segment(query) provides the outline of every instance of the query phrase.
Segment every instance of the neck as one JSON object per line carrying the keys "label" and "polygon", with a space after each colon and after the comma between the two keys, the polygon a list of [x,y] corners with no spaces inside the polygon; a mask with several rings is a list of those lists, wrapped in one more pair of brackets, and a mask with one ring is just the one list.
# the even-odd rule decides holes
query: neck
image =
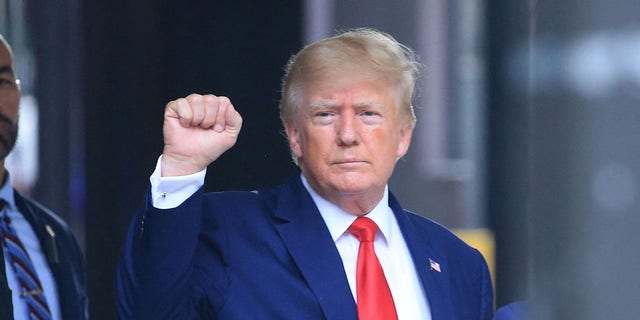
{"label": "neck", "polygon": [[383,190],[374,192],[370,191],[354,194],[346,194],[339,192],[329,193],[319,192],[315,189],[317,193],[328,201],[336,205],[347,212],[357,216],[362,216],[367,214],[373,210],[383,198],[384,188]]}
{"label": "neck", "polygon": [[354,215],[359,216],[363,216],[369,213],[378,203],[378,201],[359,201],[347,200],[340,202],[333,202],[337,205],[344,210]]}

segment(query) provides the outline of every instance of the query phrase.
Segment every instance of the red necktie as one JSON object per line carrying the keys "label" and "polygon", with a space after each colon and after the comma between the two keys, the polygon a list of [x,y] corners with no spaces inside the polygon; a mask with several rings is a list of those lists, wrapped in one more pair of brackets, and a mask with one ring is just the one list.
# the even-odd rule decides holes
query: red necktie
{"label": "red necktie", "polygon": [[397,316],[392,296],[381,266],[374,250],[374,240],[378,227],[371,219],[364,217],[358,217],[349,228],[349,231],[357,237],[360,241],[357,263],[356,283],[357,303],[358,316],[360,320],[372,320],[377,319],[384,320],[397,319]]}

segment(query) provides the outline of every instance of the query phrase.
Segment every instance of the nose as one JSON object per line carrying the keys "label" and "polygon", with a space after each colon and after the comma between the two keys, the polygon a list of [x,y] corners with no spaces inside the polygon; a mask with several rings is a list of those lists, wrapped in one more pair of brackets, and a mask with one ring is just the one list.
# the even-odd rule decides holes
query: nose
{"label": "nose", "polygon": [[359,126],[355,115],[349,114],[341,114],[336,127],[337,133],[338,145],[343,146],[347,146],[356,145],[360,143],[360,137]]}

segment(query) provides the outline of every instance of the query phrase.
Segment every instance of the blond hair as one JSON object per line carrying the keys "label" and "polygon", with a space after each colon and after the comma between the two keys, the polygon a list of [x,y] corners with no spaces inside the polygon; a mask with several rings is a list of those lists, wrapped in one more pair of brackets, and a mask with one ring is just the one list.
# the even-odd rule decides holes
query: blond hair
{"label": "blond hair", "polygon": [[416,121],[412,103],[412,99],[416,80],[418,65],[412,50],[398,42],[390,35],[373,29],[364,28],[351,30],[306,46],[299,52],[291,57],[285,69],[282,85],[280,108],[280,117],[284,124],[293,118],[300,103],[303,87],[313,77],[349,67],[377,74],[392,83],[400,102],[398,110],[402,119],[412,124]]}

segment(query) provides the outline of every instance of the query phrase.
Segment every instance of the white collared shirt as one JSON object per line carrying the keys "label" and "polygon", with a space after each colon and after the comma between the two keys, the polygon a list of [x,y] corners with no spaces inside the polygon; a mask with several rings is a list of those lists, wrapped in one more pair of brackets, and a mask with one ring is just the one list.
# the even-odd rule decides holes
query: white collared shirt
{"label": "white collared shirt", "polygon": [[[374,242],[375,251],[383,269],[391,291],[399,320],[419,319],[424,320],[431,320],[430,309],[426,295],[407,246],[391,209],[388,205],[388,192],[386,188],[383,198],[373,210],[366,215],[378,225],[379,231],[376,235]],[[356,218],[318,195],[309,185],[305,178],[301,175],[302,182],[318,208],[329,230],[340,255],[353,297],[357,301],[356,288],[356,269],[359,246],[359,240],[349,232],[348,228]],[[188,198],[204,184],[205,170],[188,176],[176,177],[161,177],[161,156],[150,179],[153,206],[160,209],[168,209],[177,207]]]}
{"label": "white collared shirt", "polygon": [[[388,205],[388,188],[385,188],[384,196],[381,200],[366,216],[375,222],[378,226],[379,230],[374,239],[374,248],[384,272],[392,294],[397,313],[399,319],[431,319],[430,310],[427,298],[406,243],[391,209]],[[310,194],[319,210],[329,230],[343,262],[344,267],[353,297],[357,302],[356,287],[356,279],[357,259],[360,241],[347,230],[357,217],[345,211],[318,195],[310,186],[302,174],[301,176],[304,186]]]}
{"label": "white collared shirt", "polygon": [[[13,189],[10,176],[7,176],[6,182],[0,189],[0,198],[6,202],[4,210],[6,209],[12,225],[25,248],[34,266],[37,275],[42,285],[53,320],[61,319],[58,297],[58,293],[56,283],[45,256],[40,246],[40,243],[31,225],[19,211],[15,203]],[[8,252],[4,251],[4,261],[7,281],[8,285],[12,292],[12,298],[14,319],[18,320],[23,319],[29,319],[25,302],[20,296],[22,290],[14,270],[7,260]]]}

